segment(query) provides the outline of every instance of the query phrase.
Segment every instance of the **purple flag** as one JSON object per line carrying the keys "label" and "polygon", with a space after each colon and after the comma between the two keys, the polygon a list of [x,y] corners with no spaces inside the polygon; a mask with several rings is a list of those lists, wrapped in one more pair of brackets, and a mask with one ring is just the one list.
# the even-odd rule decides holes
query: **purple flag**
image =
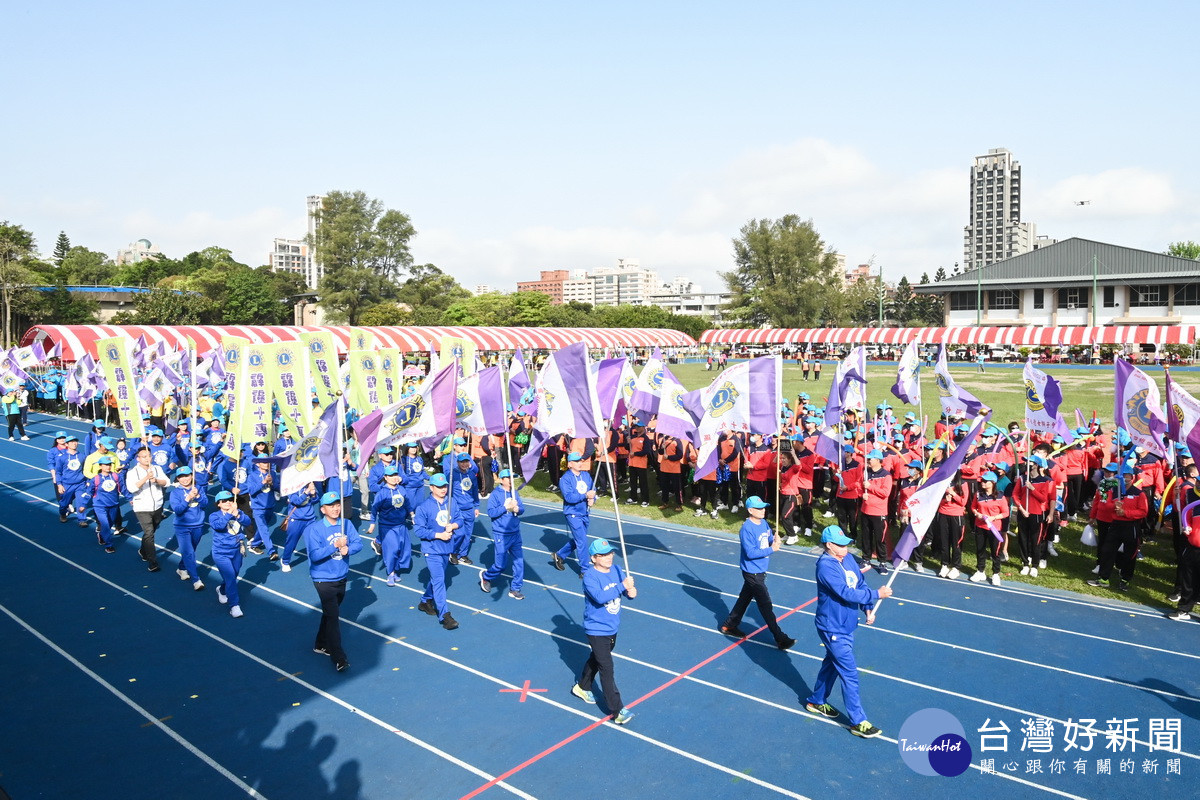
{"label": "purple flag", "polygon": [[524,415],[534,413],[536,409],[535,394],[523,358],[522,350],[518,347],[510,363],[508,386],[508,402],[516,413]]}
{"label": "purple flag", "polygon": [[612,358],[599,361],[596,377],[596,389],[601,411],[604,419],[613,420],[618,401],[621,399],[621,379],[627,362],[625,358]]}
{"label": "purple flag", "polygon": [[[373,411],[353,425],[362,453],[369,455],[379,447],[403,441],[445,437],[454,430],[457,401],[458,365],[453,361],[446,366],[428,376],[417,391],[386,409]],[[364,458],[359,466],[359,472],[368,459]]]}
{"label": "purple flag", "polygon": [[662,361],[662,356],[660,348],[656,346],[637,379],[632,397],[629,404],[631,411],[643,411],[649,414],[657,413],[660,404],[664,375],[666,368]]}
{"label": "purple flag", "polygon": [[1174,381],[1168,371],[1166,375],[1167,418],[1168,436],[1172,441],[1185,444],[1194,455],[1200,455],[1200,401],[1184,390]]}
{"label": "purple flag", "polygon": [[538,406],[536,426],[551,437],[563,433],[573,438],[598,438],[600,434],[598,423],[599,412],[594,380],[590,370],[586,344],[578,342],[552,354],[538,376],[536,388]]}
{"label": "purple flag", "polygon": [[552,437],[535,428],[531,432],[527,450],[520,460],[520,470],[524,482],[521,488],[530,482],[535,474],[541,457],[541,452],[545,443]]}
{"label": "purple flag", "polygon": [[820,428],[815,450],[818,455],[833,464],[840,464],[841,454],[841,439],[840,428],[842,413],[842,394],[838,384],[835,380],[831,384],[825,408],[823,424]]}
{"label": "purple flag", "polygon": [[339,454],[337,450],[339,402],[333,401],[324,411],[318,422],[308,434],[278,456],[252,459],[255,463],[264,462],[271,463],[280,468],[279,492],[288,495],[303,488],[310,482],[318,482],[339,474]]}
{"label": "purple flag", "polygon": [[[894,550],[892,559],[895,565],[909,560],[915,547],[920,543],[927,532],[948,487],[970,448],[966,446],[959,446],[937,468],[932,471],[905,504],[910,520]],[[974,442],[990,418],[990,413],[976,419],[963,442]]]}
{"label": "purple flag", "polygon": [[1157,387],[1146,373],[1118,357],[1115,361],[1114,425],[1127,432],[1134,444],[1160,456],[1166,457],[1166,453],[1161,444],[1161,438],[1168,427],[1160,415],[1160,400]]}

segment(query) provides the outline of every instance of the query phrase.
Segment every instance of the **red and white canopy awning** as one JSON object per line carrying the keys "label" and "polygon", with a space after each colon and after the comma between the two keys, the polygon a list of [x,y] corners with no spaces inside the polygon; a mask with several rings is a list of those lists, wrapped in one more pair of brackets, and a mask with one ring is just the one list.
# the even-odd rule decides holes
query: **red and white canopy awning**
{"label": "red and white canopy awning", "polygon": [[[556,350],[580,341],[592,348],[645,347],[691,347],[697,343],[689,335],[672,329],[630,328],[600,329],[596,328],[452,327],[411,326],[407,327],[373,327],[359,329],[372,332],[382,347],[397,348],[403,351],[426,351],[432,341],[435,347],[443,336],[457,336],[473,342],[482,351],[511,350],[518,348]],[[45,325],[30,328],[21,339],[22,346],[40,340],[47,351],[61,341],[63,360],[74,362],[85,353],[95,356],[97,339],[124,335],[136,340],[143,335],[148,343],[166,342],[173,349],[187,348],[191,339],[202,352],[218,347],[222,336],[237,336],[258,343],[298,340],[300,332],[328,330],[332,333],[340,353],[347,349],[353,328],[343,326],[317,327],[283,326],[128,326],[94,325],[68,326]]]}
{"label": "red and white canopy awning", "polygon": [[1175,344],[1193,345],[1197,341],[1198,326],[1189,325],[1132,326],[984,327],[970,326],[930,328],[819,328],[797,329],[717,329],[705,331],[700,338],[700,344],[830,344],[841,345],[862,344],[903,345],[913,341],[923,344],[1018,346],[1034,347],[1064,345]]}

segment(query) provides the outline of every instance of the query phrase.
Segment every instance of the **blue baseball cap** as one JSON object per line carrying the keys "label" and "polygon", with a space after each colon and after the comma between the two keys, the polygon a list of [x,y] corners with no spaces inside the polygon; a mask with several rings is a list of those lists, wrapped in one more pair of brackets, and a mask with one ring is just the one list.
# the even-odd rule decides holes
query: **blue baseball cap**
{"label": "blue baseball cap", "polygon": [[1108,472],[1116,473],[1119,469],[1118,465],[1114,462],[1110,462],[1109,464],[1105,465],[1104,470]]}
{"label": "blue baseball cap", "polygon": [[394,454],[396,449],[392,446],[388,445],[380,448],[379,450],[379,454]]}
{"label": "blue baseball cap", "polygon": [[114,442],[112,438],[107,436],[99,437],[98,444],[107,449],[112,449],[114,445]]}
{"label": "blue baseball cap", "polygon": [[192,469],[188,466],[182,466],[177,468],[174,474],[177,477],[184,475],[188,475],[192,474]]}
{"label": "blue baseball cap", "polygon": [[1053,443],[1058,444],[1065,444],[1065,439],[1060,435],[1056,435],[1053,440]]}
{"label": "blue baseball cap", "polygon": [[106,427],[105,421],[101,419],[95,419],[92,424],[93,427],[97,427],[102,428]]}
{"label": "blue baseball cap", "polygon": [[611,543],[604,539],[596,539],[591,542],[589,546],[589,556],[602,555],[610,553],[614,551]]}
{"label": "blue baseball cap", "polygon": [[105,464],[112,465],[113,461],[112,457],[105,455],[98,459],[97,463],[102,465]]}
{"label": "blue baseball cap", "polygon": [[959,424],[955,429],[955,433],[966,433],[970,431],[969,427],[965,424]]}
{"label": "blue baseball cap", "polygon": [[461,446],[467,444],[466,439],[462,437],[455,437],[452,444]]}
{"label": "blue baseball cap", "polygon": [[756,495],[752,495],[747,498],[745,504],[747,508],[758,509],[763,509],[769,507],[769,504]]}
{"label": "blue baseball cap", "polygon": [[867,453],[867,459],[877,459],[881,460],[885,457],[882,451],[878,449],[873,449]]}
{"label": "blue baseball cap", "polygon": [[572,452],[567,455],[567,462],[577,462],[582,460],[582,455],[577,452]]}
{"label": "blue baseball cap", "polygon": [[471,457],[469,453],[464,452],[456,454],[456,461],[461,462],[470,461]]}
{"label": "blue baseball cap", "polygon": [[384,468],[383,473],[384,476],[395,475],[399,474],[397,467],[393,465],[389,465]]}
{"label": "blue baseball cap", "polygon": [[851,444],[844,444],[842,450],[846,453],[851,453],[855,452],[856,448]]}
{"label": "blue baseball cap", "polygon": [[498,478],[502,479],[505,478],[511,478],[512,474],[511,470],[507,469],[503,469],[498,473]]}
{"label": "blue baseball cap", "polygon": [[905,414],[905,420],[910,421],[916,421],[916,416],[913,412],[909,412]]}
{"label": "blue baseball cap", "polygon": [[448,481],[445,475],[441,473],[436,473],[431,477],[429,482],[431,486],[440,487],[444,487],[448,485]]}
{"label": "blue baseball cap", "polygon": [[906,465],[910,468],[923,469],[923,462],[918,459],[914,459]]}
{"label": "blue baseball cap", "polygon": [[220,491],[215,497],[215,501],[219,503],[220,502],[230,500],[235,500],[234,496],[231,492],[227,491]]}
{"label": "blue baseball cap", "polygon": [[1080,426],[1075,429],[1075,433],[1080,436],[1085,436],[1089,434],[1089,428],[1082,426]]}
{"label": "blue baseball cap", "polygon": [[413,441],[408,441],[403,444],[404,447],[408,448],[417,447],[419,442]]}
{"label": "blue baseball cap", "polygon": [[989,481],[994,483],[998,481],[998,476],[995,472],[991,471],[986,471],[981,477],[981,481]]}
{"label": "blue baseball cap", "polygon": [[839,526],[835,525],[830,525],[823,530],[821,537],[822,543],[831,543],[841,546],[847,546],[853,543],[853,540],[847,536]]}
{"label": "blue baseball cap", "polygon": [[1003,461],[995,462],[994,468],[1001,472],[1007,472],[1010,466],[1007,462]]}
{"label": "blue baseball cap", "polygon": [[321,495],[319,503],[322,506],[330,505],[340,503],[341,499],[336,492],[328,491]]}
{"label": "blue baseball cap", "polygon": [[205,446],[203,442],[198,439],[190,440],[190,449],[204,449]]}
{"label": "blue baseball cap", "polygon": [[69,434],[65,436],[65,441],[69,443],[69,442],[74,441],[78,442],[79,440],[78,436],[74,434]]}
{"label": "blue baseball cap", "polygon": [[852,440],[854,435],[853,431],[845,431],[843,434],[843,440]]}
{"label": "blue baseball cap", "polygon": [[66,432],[60,430],[56,432],[54,437],[57,441],[57,439],[65,439],[67,436]]}
{"label": "blue baseball cap", "polygon": [[1029,461],[1034,464],[1042,468],[1045,468],[1049,465],[1046,459],[1040,455],[1035,454],[1030,457]]}

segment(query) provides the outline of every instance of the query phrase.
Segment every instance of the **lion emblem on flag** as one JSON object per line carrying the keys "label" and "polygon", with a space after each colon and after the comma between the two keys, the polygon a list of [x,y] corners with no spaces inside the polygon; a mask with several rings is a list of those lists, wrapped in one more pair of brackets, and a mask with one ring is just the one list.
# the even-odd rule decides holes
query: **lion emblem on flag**
{"label": "lion emblem on flag", "polygon": [[456,401],[456,419],[462,419],[472,414],[474,410],[475,406],[465,389],[459,388]]}
{"label": "lion emblem on flag", "polygon": [[1028,409],[1034,411],[1042,411],[1044,408],[1043,400],[1038,396],[1036,389],[1032,380],[1027,380],[1024,382],[1026,393],[1026,404]]}
{"label": "lion emblem on flag", "polygon": [[424,408],[425,400],[422,395],[416,394],[405,400],[393,414],[388,423],[392,435],[404,433],[412,427],[419,419]]}
{"label": "lion emblem on flag", "polygon": [[1150,412],[1147,401],[1148,389],[1142,389],[1125,399],[1125,409],[1128,426],[1138,433],[1144,436],[1151,436],[1150,418]]}
{"label": "lion emblem on flag", "polygon": [[719,417],[734,408],[739,397],[740,393],[731,381],[726,381],[713,395],[709,404],[709,411],[711,416],[715,417]]}

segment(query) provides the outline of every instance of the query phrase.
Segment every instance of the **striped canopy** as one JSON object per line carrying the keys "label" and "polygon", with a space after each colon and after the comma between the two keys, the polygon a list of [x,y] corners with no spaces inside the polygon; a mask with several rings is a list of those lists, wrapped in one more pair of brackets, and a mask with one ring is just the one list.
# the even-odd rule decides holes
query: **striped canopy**
{"label": "striped canopy", "polygon": [[[359,329],[372,332],[381,346],[397,348],[403,351],[426,351],[431,341],[436,345],[443,336],[461,337],[473,342],[482,351],[511,350],[518,348],[556,350],[582,340],[592,348],[643,347],[692,347],[697,343],[689,335],[672,329],[628,328],[602,329],[598,328],[482,327],[412,327],[372,327]],[[135,339],[144,335],[148,343],[164,341],[173,348],[186,348],[190,337],[202,352],[217,347],[222,336],[237,336],[258,343],[298,340],[301,331],[331,331],[341,353],[349,345],[352,327],[250,326],[122,326],[100,325],[63,326],[46,325],[30,328],[22,338],[22,346],[40,340],[47,351],[60,341],[64,361],[75,361],[85,353],[96,356],[96,340],[121,335]]]}
{"label": "striped canopy", "polygon": [[904,345],[911,341],[960,345],[1023,346],[1035,347],[1063,345],[1176,344],[1193,345],[1197,339],[1197,326],[1190,325],[1134,326],[985,327],[891,328],[727,329],[706,330],[699,341],[703,344],[863,344]]}

